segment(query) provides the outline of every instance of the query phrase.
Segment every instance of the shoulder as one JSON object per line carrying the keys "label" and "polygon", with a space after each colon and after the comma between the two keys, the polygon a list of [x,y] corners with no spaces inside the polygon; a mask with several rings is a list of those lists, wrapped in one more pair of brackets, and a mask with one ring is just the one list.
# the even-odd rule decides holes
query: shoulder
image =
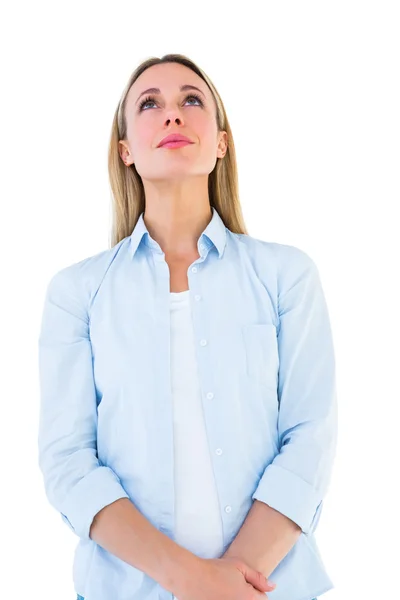
{"label": "shoulder", "polygon": [[52,274],[47,284],[47,294],[64,294],[73,295],[78,299],[89,305],[97,292],[106,273],[121,252],[124,253],[127,248],[127,238],[125,238],[111,248],[104,250],[69,264],[61,268]]}
{"label": "shoulder", "polygon": [[297,246],[256,238],[247,234],[238,234],[233,234],[238,242],[245,245],[250,255],[263,261],[274,261],[277,273],[280,276],[291,275],[291,273],[297,273],[317,268],[315,261],[305,250]]}

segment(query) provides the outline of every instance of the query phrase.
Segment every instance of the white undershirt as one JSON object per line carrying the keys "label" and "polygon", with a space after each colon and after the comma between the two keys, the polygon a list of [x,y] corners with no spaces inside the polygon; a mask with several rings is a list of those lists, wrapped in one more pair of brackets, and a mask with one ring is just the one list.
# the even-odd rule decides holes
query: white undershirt
{"label": "white undershirt", "polygon": [[190,291],[170,292],[171,340],[171,380],[173,404],[175,484],[175,542],[202,558],[212,558],[220,556],[223,550],[223,537],[221,517],[204,420],[201,393],[199,384],[189,295]]}

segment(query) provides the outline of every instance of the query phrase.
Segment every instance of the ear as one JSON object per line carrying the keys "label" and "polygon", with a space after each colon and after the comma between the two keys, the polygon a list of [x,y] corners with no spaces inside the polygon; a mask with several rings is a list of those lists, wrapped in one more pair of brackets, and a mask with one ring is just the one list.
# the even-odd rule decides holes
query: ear
{"label": "ear", "polygon": [[126,166],[130,166],[131,163],[132,165],[132,162],[130,158],[130,152],[126,142],[125,142],[121,140],[118,142],[119,148],[119,152],[121,159],[125,164]]}
{"label": "ear", "polygon": [[228,137],[226,131],[221,131],[223,132],[219,132],[219,141],[218,145],[217,156],[218,158],[222,158],[224,157],[226,153],[228,148],[227,137]]}

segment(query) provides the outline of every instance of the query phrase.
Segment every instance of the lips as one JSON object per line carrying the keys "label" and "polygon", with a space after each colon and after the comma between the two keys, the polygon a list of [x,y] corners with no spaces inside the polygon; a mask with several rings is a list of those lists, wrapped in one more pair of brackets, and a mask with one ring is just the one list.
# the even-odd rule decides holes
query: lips
{"label": "lips", "polygon": [[189,138],[183,135],[179,134],[170,134],[161,140],[157,147],[160,147],[169,142],[181,142],[179,141],[190,143],[194,143]]}

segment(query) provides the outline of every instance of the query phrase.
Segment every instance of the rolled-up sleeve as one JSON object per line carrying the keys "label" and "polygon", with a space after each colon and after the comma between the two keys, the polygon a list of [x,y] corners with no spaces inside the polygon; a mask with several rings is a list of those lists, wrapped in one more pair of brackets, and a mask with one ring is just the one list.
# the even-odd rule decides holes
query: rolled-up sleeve
{"label": "rolled-up sleeve", "polygon": [[278,419],[279,452],[263,472],[252,498],[262,501],[289,518],[299,526],[304,534],[310,534],[316,528],[331,479],[337,443],[337,403],[334,347],[328,310],[318,270],[313,260],[303,251],[293,246],[281,245],[281,263],[278,272],[278,316],[277,337],[279,356],[278,399],[279,404]]}
{"label": "rolled-up sleeve", "polygon": [[80,538],[89,539],[90,527],[94,517],[102,508],[120,498],[128,496],[115,472],[99,462],[97,455],[97,406],[94,380],[87,305],[80,283],[78,265],[73,265],[60,270],[51,278],[46,290],[38,346],[40,398],[39,430],[38,435],[39,467],[43,475],[46,494],[51,505],[60,513],[63,520]]}

